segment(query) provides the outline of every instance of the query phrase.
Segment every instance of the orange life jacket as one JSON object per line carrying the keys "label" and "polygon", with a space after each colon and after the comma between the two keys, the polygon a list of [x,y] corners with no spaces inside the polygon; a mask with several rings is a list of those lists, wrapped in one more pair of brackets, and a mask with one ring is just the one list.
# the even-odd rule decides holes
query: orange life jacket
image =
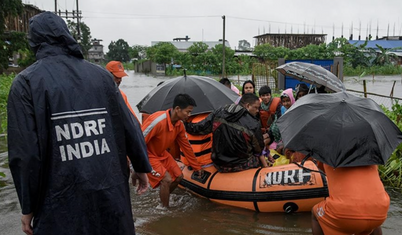
{"label": "orange life jacket", "polygon": [[[207,165],[212,163],[211,157],[212,147],[212,133],[205,135],[191,135],[187,133],[187,136],[192,147],[198,162],[202,165]],[[194,123],[197,123],[201,121],[206,118],[209,114],[201,114],[190,118],[189,120]],[[181,161],[186,165],[188,165],[188,160],[184,157],[182,152],[180,152],[181,157]]]}
{"label": "orange life jacket", "polygon": [[[197,157],[197,161],[202,165],[207,165],[212,163],[211,157],[212,145],[212,134],[202,135],[191,135],[187,133],[187,136],[192,147],[195,155]],[[189,163],[182,153],[178,144],[175,142],[166,150],[171,154],[174,159],[180,159],[185,165],[189,165]],[[189,118],[188,120],[196,123],[201,121],[206,118],[210,114],[201,114]],[[142,121],[143,123],[151,114],[142,113]]]}
{"label": "orange life jacket", "polygon": [[[267,111],[260,109],[259,114],[260,112],[260,118],[262,127],[265,129],[269,128],[269,127],[274,120],[274,115],[276,112],[276,110],[281,100],[277,97],[275,97],[273,98],[268,111]],[[268,122],[268,121],[270,121],[269,125]]]}

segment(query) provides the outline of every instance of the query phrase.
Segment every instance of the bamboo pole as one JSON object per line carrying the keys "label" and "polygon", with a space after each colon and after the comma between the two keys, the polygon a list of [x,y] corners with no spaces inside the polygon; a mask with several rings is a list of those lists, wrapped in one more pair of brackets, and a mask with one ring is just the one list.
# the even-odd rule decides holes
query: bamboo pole
{"label": "bamboo pole", "polygon": [[395,80],[393,83],[393,85],[391,91],[390,96],[393,97],[394,89],[396,82]]}
{"label": "bamboo pole", "polygon": [[363,80],[363,87],[364,93],[364,97],[367,98],[367,93],[366,80]]}
{"label": "bamboo pole", "polygon": [[374,93],[363,91],[359,91],[351,89],[346,89],[347,91],[363,94],[365,94],[365,96],[367,99],[366,95],[372,95],[386,98],[390,98],[395,99],[402,100],[402,98],[400,97],[392,97],[384,95]]}

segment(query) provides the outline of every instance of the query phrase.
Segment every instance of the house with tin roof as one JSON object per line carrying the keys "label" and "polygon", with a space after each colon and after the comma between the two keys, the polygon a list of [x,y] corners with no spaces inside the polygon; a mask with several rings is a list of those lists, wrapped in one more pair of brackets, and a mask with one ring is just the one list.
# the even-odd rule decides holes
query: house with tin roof
{"label": "house with tin roof", "polygon": [[[402,36],[393,36],[391,37],[384,37],[380,39],[376,40],[371,40],[367,42],[366,48],[370,48],[375,50],[377,53],[381,53],[381,51],[377,46],[377,45],[385,49],[388,49],[397,56],[398,56],[398,64],[402,64]],[[365,43],[365,40],[348,40],[348,42],[356,47]]]}

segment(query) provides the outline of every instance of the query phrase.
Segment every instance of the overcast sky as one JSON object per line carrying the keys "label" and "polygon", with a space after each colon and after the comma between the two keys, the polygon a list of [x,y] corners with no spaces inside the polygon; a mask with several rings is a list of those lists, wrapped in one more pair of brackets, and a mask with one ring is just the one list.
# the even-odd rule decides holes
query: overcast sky
{"label": "overcast sky", "polygon": [[[371,35],[377,36],[377,23],[379,27],[379,36],[386,36],[389,27],[389,36],[402,35],[402,0],[339,0],[335,1],[323,0],[225,0],[102,0],[79,0],[79,8],[82,12],[83,20],[90,28],[92,37],[102,39],[106,51],[110,42],[123,39],[131,46],[137,44],[150,46],[152,41],[170,41],[174,38],[189,36],[191,41],[217,41],[223,37],[223,23],[222,16],[226,15],[226,39],[234,50],[238,45],[239,40],[247,40],[253,47],[255,43],[254,36],[266,33],[322,33],[327,34],[327,42],[332,38],[335,26],[335,37],[341,37],[343,24],[343,37],[348,37],[353,23],[354,40],[358,38],[360,26],[361,28],[361,37],[365,38],[371,24]],[[21,0],[25,3],[32,4],[43,10],[54,11],[55,7],[55,0]],[[76,9],[76,0],[57,0],[57,8],[63,11]]]}

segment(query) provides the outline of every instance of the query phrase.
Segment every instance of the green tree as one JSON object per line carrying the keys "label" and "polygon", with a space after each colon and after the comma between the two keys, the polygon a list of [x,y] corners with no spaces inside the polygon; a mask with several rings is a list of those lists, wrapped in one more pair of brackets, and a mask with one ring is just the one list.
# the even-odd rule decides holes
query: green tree
{"label": "green tree", "polygon": [[[32,50],[27,48],[22,49],[18,50],[19,55],[20,53],[20,57],[18,60],[18,65],[22,67],[27,67],[34,63],[36,60],[35,54],[34,54]],[[28,48],[28,45],[27,46]]]}
{"label": "green tree", "polygon": [[114,60],[124,62],[126,62],[130,60],[129,49],[130,47],[127,42],[122,39],[120,39],[115,42],[113,41],[110,43],[108,47],[109,51],[107,54],[107,58],[109,61]]}
{"label": "green tree", "polygon": [[175,60],[176,63],[181,65],[182,67],[182,68],[190,70],[192,64],[192,60],[191,55],[187,52],[183,53],[178,53]]}
{"label": "green tree", "polygon": [[190,70],[194,70],[198,73],[202,73],[208,71],[210,71],[211,58],[209,58],[213,55],[211,53],[207,53],[208,49],[208,45],[206,43],[200,42],[196,42],[188,48],[188,53],[190,57],[191,63],[191,67],[187,67],[190,68],[192,69]]}
{"label": "green tree", "polygon": [[330,59],[334,57],[334,53],[330,50],[324,42],[323,44],[317,45],[311,44],[304,47],[289,51],[291,52],[291,59]]}
{"label": "green tree", "polygon": [[80,40],[78,40],[78,36],[77,23],[73,21],[69,20],[67,20],[67,25],[69,30],[71,34],[79,43],[81,47],[83,53],[86,59],[88,56],[88,52],[91,47],[92,47],[91,42],[92,37],[91,34],[90,29],[84,22],[80,22],[80,28],[81,36]]}
{"label": "green tree", "polygon": [[343,57],[346,65],[355,68],[359,66],[364,67],[372,66],[371,65],[375,57],[372,51],[366,49],[367,44],[369,39],[368,39],[362,44],[357,46],[356,44],[350,44],[347,39],[343,38],[338,38],[328,44],[328,48],[338,55]]}
{"label": "green tree", "polygon": [[146,55],[146,52],[147,46],[138,45],[134,45],[133,47],[132,45],[130,52],[129,51],[130,58],[137,58],[139,60],[144,59]]}
{"label": "green tree", "polygon": [[283,47],[273,47],[272,45],[268,44],[263,44],[255,47],[254,52],[255,55],[260,58],[264,60],[276,60],[280,58],[283,58],[288,59],[290,53],[290,49]]}
{"label": "green tree", "polygon": [[8,60],[12,55],[16,43],[19,44],[18,40],[17,42],[9,39],[21,36],[17,33],[16,35],[12,32],[5,33],[5,19],[9,16],[16,16],[20,15],[23,11],[23,5],[21,0],[1,0],[0,3],[0,73],[4,69],[8,68]]}
{"label": "green tree", "polygon": [[168,42],[159,42],[159,43],[153,46],[147,48],[146,51],[147,56],[150,60],[155,62],[159,64],[167,64],[171,63],[172,59],[177,58],[179,53],[178,50],[172,43]]}
{"label": "green tree", "polygon": [[[0,50],[0,71],[3,67],[4,69],[8,68],[8,66],[9,58],[12,57],[14,52],[18,52],[20,50],[27,51],[25,50],[30,50],[30,48],[27,39],[26,34],[21,32],[8,32],[0,35],[0,44],[5,43],[1,46],[4,50]],[[28,55],[30,57],[29,58],[27,63],[23,64],[20,65],[22,66],[27,66],[34,62],[35,60],[34,54],[30,52],[28,52],[25,57],[26,59]],[[29,61],[30,61],[32,62],[30,64]]]}
{"label": "green tree", "polygon": [[[212,50],[207,52],[211,54],[208,57],[208,61],[211,66],[211,71],[215,74],[221,74],[222,72],[223,52],[223,45],[221,44],[217,44],[216,46],[211,49]],[[229,72],[229,70],[228,69],[233,59],[233,58],[235,51],[228,47],[225,47],[225,71]]]}
{"label": "green tree", "polygon": [[249,42],[248,41],[243,39],[244,40],[240,40],[238,43],[238,49],[241,50],[245,51],[250,50],[251,46]]}
{"label": "green tree", "polygon": [[202,42],[196,42],[188,48],[188,51],[189,53],[194,55],[204,53],[208,50],[208,45],[206,43]]}
{"label": "green tree", "polygon": [[23,11],[23,5],[21,0],[4,0],[0,1],[0,34],[3,34],[5,29],[5,19],[9,16],[15,16],[20,15]]}
{"label": "green tree", "polygon": [[401,48],[389,48],[389,49],[381,47],[380,45],[376,44],[377,47],[380,51],[380,53],[374,52],[376,53],[376,57],[374,61],[375,64],[383,66],[384,65],[388,65],[392,64],[392,60],[396,59],[397,57],[397,55],[391,51]]}

